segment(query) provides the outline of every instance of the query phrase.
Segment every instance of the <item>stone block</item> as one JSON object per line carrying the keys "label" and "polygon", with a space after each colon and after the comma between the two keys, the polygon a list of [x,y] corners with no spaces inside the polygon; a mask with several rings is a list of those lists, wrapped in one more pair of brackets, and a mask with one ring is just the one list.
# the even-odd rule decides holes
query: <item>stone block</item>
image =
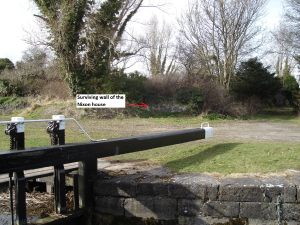
{"label": "stone block", "polygon": [[300,176],[298,175],[295,176],[290,179],[296,186],[297,192],[297,201],[300,202]]}
{"label": "stone block", "polygon": [[261,180],[263,184],[265,187],[265,202],[277,202],[277,199],[278,195],[282,196],[284,192],[284,186],[282,180],[282,178],[276,179],[278,178],[267,178]]}
{"label": "stone block", "polygon": [[221,180],[220,183],[220,194],[219,199],[220,201],[249,202],[264,202],[264,194],[265,188],[260,180],[253,178],[226,178],[228,179]]}
{"label": "stone block", "polygon": [[241,202],[240,205],[240,217],[245,218],[259,219],[266,220],[275,220],[277,217],[276,203],[270,203],[252,202]]}
{"label": "stone block", "polygon": [[297,200],[297,189],[295,185],[289,184],[289,185],[284,187],[284,193],[282,197],[283,197],[283,202],[286,203],[295,203]]}
{"label": "stone block", "polygon": [[188,199],[217,200],[218,194],[219,182],[217,181],[213,178],[204,174],[183,174],[181,175],[177,175],[173,177],[174,181],[170,182],[169,185],[169,196],[171,197]]}
{"label": "stone block", "polygon": [[163,182],[158,178],[149,178],[142,180],[136,184],[137,189],[136,190],[136,195],[151,196],[167,196],[168,194],[168,182]]}
{"label": "stone block", "polygon": [[190,200],[182,199],[178,201],[178,211],[179,215],[186,216],[201,216],[203,213],[203,206],[204,202],[201,200]]}
{"label": "stone block", "polygon": [[113,197],[96,197],[95,202],[95,210],[101,213],[106,213],[111,214],[117,216],[124,216],[125,213],[124,208],[124,204],[125,198]]}
{"label": "stone block", "polygon": [[160,220],[172,220],[176,219],[177,211],[177,202],[175,199],[160,197],[139,196],[135,198],[130,198],[126,199],[124,204],[125,212],[125,216],[128,217],[139,217],[147,219],[148,218],[152,218]]}
{"label": "stone block", "polygon": [[108,180],[99,180],[95,181],[94,186],[94,191],[95,195],[102,196],[107,196],[128,197],[135,197],[136,195],[136,183],[133,181],[139,177],[139,175],[125,175],[127,176],[122,176]]}
{"label": "stone block", "polygon": [[265,202],[277,202],[278,195],[280,195],[280,200],[283,202],[287,203],[291,203],[296,202],[296,196],[297,192],[296,187],[293,183],[289,182],[283,178],[277,177],[279,178],[271,178],[261,179],[262,182],[265,187]]}
{"label": "stone block", "polygon": [[281,209],[282,207],[282,218],[285,220],[295,220],[300,221],[300,204],[293,204],[285,203],[287,204],[282,204]]}
{"label": "stone block", "polygon": [[203,208],[204,214],[205,216],[220,217],[238,217],[239,215],[239,203],[237,202],[226,202],[214,201],[210,201],[206,203],[205,203]]}

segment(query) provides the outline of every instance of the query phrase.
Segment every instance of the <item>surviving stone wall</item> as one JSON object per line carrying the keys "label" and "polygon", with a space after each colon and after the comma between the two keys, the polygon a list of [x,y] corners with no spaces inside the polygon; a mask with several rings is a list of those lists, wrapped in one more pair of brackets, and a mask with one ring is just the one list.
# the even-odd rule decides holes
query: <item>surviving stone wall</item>
{"label": "surviving stone wall", "polygon": [[117,217],[132,218],[154,219],[162,224],[224,224],[232,220],[237,222],[233,224],[278,224],[278,218],[282,224],[300,224],[300,181],[300,175],[290,179],[278,178],[254,179],[256,178],[229,178],[219,181],[209,176],[202,174],[183,174],[172,177],[166,177],[135,175],[127,175],[116,177],[112,179],[100,179],[95,182],[94,189],[96,197],[95,210],[94,214],[101,217],[101,215],[109,215]]}
{"label": "surviving stone wall", "polygon": [[188,110],[188,107],[183,105],[181,105],[177,103],[173,100],[169,100],[171,101],[165,101],[158,103],[149,103],[147,108],[149,109],[147,110],[153,110],[163,112],[183,112]]}

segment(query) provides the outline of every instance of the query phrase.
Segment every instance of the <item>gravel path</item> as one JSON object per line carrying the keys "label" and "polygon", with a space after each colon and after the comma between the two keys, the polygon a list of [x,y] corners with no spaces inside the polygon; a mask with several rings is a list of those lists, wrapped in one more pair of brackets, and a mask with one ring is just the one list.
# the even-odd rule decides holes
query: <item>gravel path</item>
{"label": "gravel path", "polygon": [[289,121],[285,122],[264,122],[266,121],[259,122],[255,122],[240,121],[234,122],[220,124],[216,124],[212,126],[214,129],[214,139],[223,139],[238,140],[261,141],[288,142],[300,142],[300,124],[298,123]]}

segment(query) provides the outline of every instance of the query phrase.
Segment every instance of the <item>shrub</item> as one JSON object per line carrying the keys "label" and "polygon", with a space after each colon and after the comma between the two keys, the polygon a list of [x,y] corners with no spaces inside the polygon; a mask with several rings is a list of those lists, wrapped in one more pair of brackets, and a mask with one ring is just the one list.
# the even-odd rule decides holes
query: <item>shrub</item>
{"label": "shrub", "polygon": [[287,75],[283,77],[283,89],[292,93],[295,91],[299,91],[299,85],[295,78],[296,77],[294,77],[290,75]]}
{"label": "shrub", "polygon": [[2,97],[7,96],[11,94],[11,91],[9,85],[9,81],[5,79],[0,79],[0,93]]}
{"label": "shrub", "polygon": [[135,103],[139,103],[144,100],[145,95],[146,97],[147,90],[146,90],[144,82],[147,78],[138,72],[137,71],[133,73],[128,74],[121,72],[116,71],[113,73],[108,77],[103,85],[103,88],[106,93],[113,94],[126,94],[126,99],[128,102]]}
{"label": "shrub", "polygon": [[290,103],[293,107],[294,111],[296,111],[296,113],[299,109],[299,100],[297,96],[299,93],[299,85],[295,78],[296,77],[294,77],[290,75],[285,75],[283,78],[283,93],[286,97]]}
{"label": "shrub", "polygon": [[215,113],[211,113],[211,114],[204,115],[203,118],[205,119],[214,120],[225,119],[225,116],[220,114]]}
{"label": "shrub", "polygon": [[23,90],[20,84],[14,84],[10,81],[6,79],[0,79],[0,96],[2,96],[2,97],[14,95],[15,96],[23,96]]}
{"label": "shrub", "polygon": [[158,103],[162,101],[172,101],[174,96],[175,95],[177,90],[181,87],[182,83],[182,80],[179,74],[170,74],[166,75],[157,75],[145,80],[145,86],[148,91],[147,93],[146,100],[149,103]]}
{"label": "shrub", "polygon": [[186,105],[188,105],[188,106],[192,111],[201,112],[204,104],[205,98],[205,94],[204,94],[202,89],[193,88],[188,88],[184,87],[177,90],[177,94],[175,95],[175,99],[178,103]]}
{"label": "shrub", "polygon": [[213,77],[202,75],[198,73],[193,75],[194,76],[185,77],[186,80],[185,85],[188,87],[194,87],[202,90],[205,95],[205,99],[203,107],[203,114],[209,114],[214,113],[224,115],[228,117],[229,116],[232,118],[241,118],[245,116],[252,115],[256,113],[261,109],[262,105],[260,100],[255,97],[248,98],[248,103],[243,102],[234,100],[227,90],[221,85],[216,83]]}

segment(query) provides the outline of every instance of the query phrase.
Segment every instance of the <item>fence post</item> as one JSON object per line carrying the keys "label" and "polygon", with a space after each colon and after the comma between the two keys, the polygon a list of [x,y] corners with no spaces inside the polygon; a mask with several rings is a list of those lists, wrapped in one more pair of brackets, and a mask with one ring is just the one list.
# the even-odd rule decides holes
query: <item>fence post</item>
{"label": "fence post", "polygon": [[14,172],[15,191],[15,197],[16,215],[16,219],[17,225],[23,225],[27,224],[26,211],[26,199],[25,184],[25,180],[24,171]]}
{"label": "fence post", "polygon": [[[54,166],[54,176],[53,174],[54,182],[54,192],[55,196],[54,203],[55,210],[56,212],[61,214],[65,213],[67,209],[66,207],[65,186],[65,173],[64,166],[62,165],[57,165],[59,166]],[[64,145],[65,143],[65,121],[61,120],[66,118],[62,115],[53,115],[51,119],[55,120],[48,123],[47,131],[50,135],[51,141],[51,145]]]}
{"label": "fence post", "polygon": [[[15,194],[16,217],[16,221],[18,225],[22,225],[27,224],[26,211],[26,201],[25,184],[25,180],[24,171],[17,171],[19,172],[14,172]],[[5,130],[5,134],[9,135],[10,137],[10,150],[24,150],[25,148],[24,134],[25,128],[23,123],[24,119],[23,117],[12,117],[11,120],[12,124],[7,124],[7,128]],[[13,214],[12,216],[12,224],[13,222]],[[12,185],[10,182],[10,186]]]}
{"label": "fence post", "polygon": [[79,203],[80,207],[85,208],[91,208],[93,205],[94,200],[93,197],[93,183],[92,176],[97,174],[97,162],[98,164],[97,158],[92,160],[82,161],[78,162],[78,172],[79,178],[78,176],[79,196]]}

